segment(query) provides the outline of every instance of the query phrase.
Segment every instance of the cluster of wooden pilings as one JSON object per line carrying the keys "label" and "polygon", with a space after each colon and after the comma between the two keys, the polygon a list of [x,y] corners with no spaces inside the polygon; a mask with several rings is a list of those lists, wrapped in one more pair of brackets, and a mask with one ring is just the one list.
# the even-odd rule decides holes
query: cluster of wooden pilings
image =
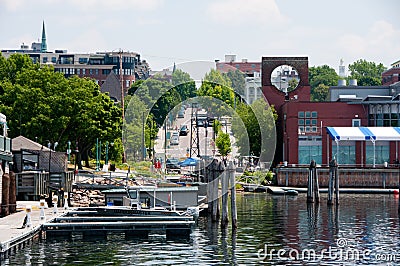
{"label": "cluster of wooden pilings", "polygon": [[208,214],[211,218],[212,222],[218,223],[220,216],[220,204],[219,183],[221,183],[221,210],[222,214],[221,221],[221,228],[226,228],[229,222],[228,215],[228,201],[229,191],[230,189],[231,201],[231,212],[232,228],[237,228],[237,216],[236,201],[235,178],[235,169],[234,165],[231,160],[226,167],[224,162],[218,159],[214,159],[206,168],[206,179],[208,183],[207,190]]}
{"label": "cluster of wooden pilings", "polygon": [[[327,205],[333,205],[335,201],[337,206],[339,203],[339,185],[338,164],[334,158],[329,164],[329,177],[328,196]],[[319,189],[318,174],[315,160],[312,160],[309,167],[308,183],[307,190],[307,203],[315,203],[313,202],[319,203],[320,201]],[[333,198],[335,194],[335,199]]]}
{"label": "cluster of wooden pilings", "polygon": [[9,173],[4,173],[1,178],[2,178],[2,187],[1,204],[0,217],[3,217],[16,212],[16,177],[13,171]]}

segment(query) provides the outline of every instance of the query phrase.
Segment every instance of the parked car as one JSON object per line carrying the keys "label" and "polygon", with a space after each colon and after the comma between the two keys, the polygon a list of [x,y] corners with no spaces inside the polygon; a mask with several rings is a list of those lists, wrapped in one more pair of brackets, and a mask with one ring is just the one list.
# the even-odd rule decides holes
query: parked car
{"label": "parked car", "polygon": [[170,145],[179,145],[179,137],[177,136],[172,136],[170,140]]}
{"label": "parked car", "polygon": [[167,172],[177,172],[179,175],[181,172],[181,168],[178,163],[179,161],[178,159],[174,158],[168,158],[166,162],[166,166]]}
{"label": "parked car", "polygon": [[181,136],[186,136],[189,132],[189,127],[188,129],[187,125],[182,125],[180,129],[179,134]]}

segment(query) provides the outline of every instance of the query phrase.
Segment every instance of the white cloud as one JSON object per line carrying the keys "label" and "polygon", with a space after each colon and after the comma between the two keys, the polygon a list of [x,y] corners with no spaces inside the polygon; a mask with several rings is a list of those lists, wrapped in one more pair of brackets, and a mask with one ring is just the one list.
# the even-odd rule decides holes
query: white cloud
{"label": "white cloud", "polygon": [[[41,4],[48,5],[57,5],[59,6],[68,4],[74,6],[78,10],[85,10],[98,9],[98,8],[112,11],[119,10],[131,9],[144,10],[153,10],[157,8],[162,5],[164,0],[71,0],[67,1],[63,0],[35,0],[34,5],[40,6]],[[20,8],[24,7],[32,3],[32,0],[0,0],[0,7],[4,6],[9,11],[16,11]]]}
{"label": "white cloud", "polygon": [[236,25],[245,23],[246,26],[251,27],[252,25],[257,26],[253,23],[271,24],[274,25],[288,21],[288,18],[282,15],[275,0],[249,0],[245,1],[241,0],[218,0],[210,4],[207,9],[207,13],[213,20],[228,24],[232,24]]}
{"label": "white cloud", "polygon": [[137,24],[137,26],[146,26],[155,25],[159,25],[161,24],[161,20],[157,19],[142,17],[137,17],[136,21],[135,21]]}
{"label": "white cloud", "polygon": [[365,35],[355,34],[347,34],[339,38],[338,43],[339,48],[343,50],[353,60],[361,59],[372,60],[379,62],[384,62],[388,64],[395,61],[400,53],[400,29],[394,27],[394,25],[384,20],[380,20],[372,23]]}
{"label": "white cloud", "polygon": [[0,8],[4,8],[9,11],[16,11],[24,4],[24,0],[0,0]]}
{"label": "white cloud", "polygon": [[[144,10],[153,10],[160,6],[163,2],[163,0],[70,0],[70,3],[74,5],[80,9],[89,9],[97,7],[101,7],[106,9],[113,10],[135,9]],[[61,1],[57,0],[55,1]]]}

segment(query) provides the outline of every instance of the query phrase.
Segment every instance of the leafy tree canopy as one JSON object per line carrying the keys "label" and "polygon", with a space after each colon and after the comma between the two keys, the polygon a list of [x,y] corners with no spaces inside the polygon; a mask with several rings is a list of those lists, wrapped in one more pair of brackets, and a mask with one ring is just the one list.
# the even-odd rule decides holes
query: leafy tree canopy
{"label": "leafy tree canopy", "polygon": [[[234,106],[234,93],[231,87],[231,82],[228,78],[223,76],[219,71],[213,69],[208,73],[206,74],[203,81],[201,86],[197,92],[197,96],[202,96],[200,103],[204,106],[209,105],[209,110],[215,110],[213,116],[220,116],[228,114],[229,110],[226,109],[230,107],[233,108]],[[216,99],[221,101],[225,104],[222,105],[212,99]]]}
{"label": "leafy tree canopy", "polygon": [[336,86],[338,83],[339,77],[334,69],[327,65],[312,67],[309,68],[309,80],[311,88],[311,101],[325,101],[328,94],[328,88],[331,86]]}
{"label": "leafy tree canopy", "polygon": [[74,77],[67,79],[60,73],[56,73],[52,67],[33,64],[28,55],[15,54],[6,60],[0,59],[0,86],[3,90],[0,96],[0,112],[7,114],[11,137],[22,135],[41,143],[48,142],[59,142],[58,149],[65,150],[68,142],[78,142],[80,152],[88,163],[88,152],[96,142],[96,138],[111,141],[121,137],[121,109],[114,105],[109,96],[100,92],[98,85],[91,80]]}
{"label": "leafy tree canopy", "polygon": [[223,74],[224,77],[230,80],[232,85],[231,85],[235,92],[240,95],[244,95],[245,91],[245,74],[240,71],[241,70],[235,69],[234,71],[230,70],[226,73]]}
{"label": "leafy tree canopy", "polygon": [[[265,162],[271,161],[275,150],[275,122],[277,118],[276,112],[273,106],[267,106],[267,105],[264,99],[257,99],[251,106],[243,103],[238,104],[236,111],[239,117],[233,117],[232,130],[236,139],[239,153],[243,155],[250,154],[257,156],[261,156],[261,160]],[[238,120],[239,119],[243,122],[244,128]]]}
{"label": "leafy tree canopy", "polygon": [[182,102],[188,99],[196,96],[196,88],[195,81],[191,78],[189,74],[179,69],[178,69],[173,72],[172,77],[172,84],[179,94],[181,98]]}
{"label": "leafy tree canopy", "polygon": [[226,157],[232,150],[231,145],[230,138],[228,133],[224,133],[221,131],[220,131],[217,136],[215,143],[219,153],[220,153],[221,156]]}
{"label": "leafy tree canopy", "polygon": [[373,62],[369,62],[364,59],[360,59],[355,62],[354,63],[349,65],[350,76],[347,78],[352,79],[357,79],[357,82],[359,86],[372,86],[381,85],[381,76],[382,74],[386,69],[382,63],[377,64]]}

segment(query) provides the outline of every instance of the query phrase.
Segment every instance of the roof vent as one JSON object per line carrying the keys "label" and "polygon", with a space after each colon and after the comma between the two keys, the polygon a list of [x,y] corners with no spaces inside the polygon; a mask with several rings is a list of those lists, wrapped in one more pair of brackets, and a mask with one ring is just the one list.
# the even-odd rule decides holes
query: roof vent
{"label": "roof vent", "polygon": [[355,79],[350,79],[349,82],[349,86],[357,86],[357,80]]}

